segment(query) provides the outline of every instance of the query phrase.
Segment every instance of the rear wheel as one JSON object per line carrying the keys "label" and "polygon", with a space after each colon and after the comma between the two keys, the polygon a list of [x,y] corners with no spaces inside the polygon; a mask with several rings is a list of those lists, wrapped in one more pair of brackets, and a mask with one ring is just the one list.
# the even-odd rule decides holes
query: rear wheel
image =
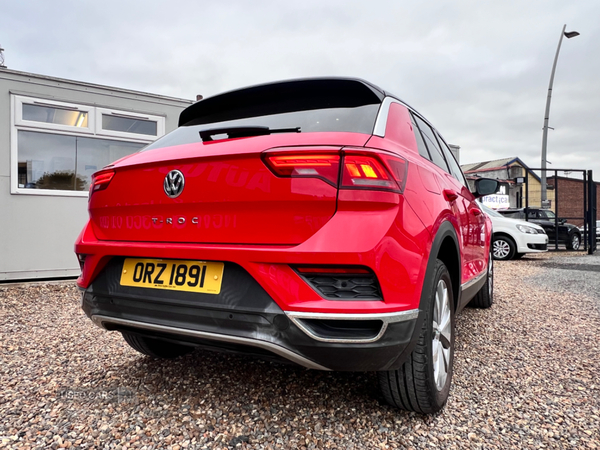
{"label": "rear wheel", "polygon": [[580,248],[581,240],[581,235],[577,233],[573,233],[566,245],[567,249],[572,250],[577,250]]}
{"label": "rear wheel", "polygon": [[493,255],[494,259],[499,260],[512,260],[516,253],[516,245],[514,241],[510,238],[506,236],[494,236],[492,244],[493,250]]}
{"label": "rear wheel", "polygon": [[157,339],[149,338],[126,332],[122,332],[123,338],[132,348],[141,353],[155,358],[170,359],[192,352],[193,348],[188,346],[181,345],[168,342]]}
{"label": "rear wheel", "polygon": [[447,268],[441,261],[437,260],[435,268],[435,276],[431,285],[426,287],[429,291],[424,311],[425,316],[416,347],[400,369],[378,372],[379,382],[384,397],[389,404],[408,411],[430,414],[441,410],[447,401],[453,370],[454,344],[454,300],[451,281]]}
{"label": "rear wheel", "polygon": [[486,278],[486,282],[475,296],[469,303],[469,306],[479,308],[485,309],[491,307],[494,299],[493,294],[493,259],[490,253],[489,259]]}

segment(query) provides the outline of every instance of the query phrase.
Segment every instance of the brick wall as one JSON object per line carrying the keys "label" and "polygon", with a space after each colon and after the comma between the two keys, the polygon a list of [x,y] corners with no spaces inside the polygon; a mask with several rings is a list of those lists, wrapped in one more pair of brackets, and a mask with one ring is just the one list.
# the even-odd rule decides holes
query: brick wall
{"label": "brick wall", "polygon": [[[584,217],[584,186],[582,180],[559,177],[556,179],[553,177],[548,179],[548,183],[556,186],[557,199],[556,201],[557,215],[561,218],[569,218],[568,222],[578,226],[583,225]],[[600,183],[596,182],[596,194],[597,205],[596,220],[600,220],[600,212],[598,209],[598,200],[600,197]]]}

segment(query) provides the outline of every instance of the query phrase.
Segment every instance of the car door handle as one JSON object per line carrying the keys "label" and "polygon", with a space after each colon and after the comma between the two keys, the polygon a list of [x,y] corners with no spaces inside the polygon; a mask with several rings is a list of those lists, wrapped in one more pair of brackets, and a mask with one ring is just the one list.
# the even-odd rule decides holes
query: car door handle
{"label": "car door handle", "polygon": [[456,200],[458,198],[458,194],[452,190],[450,189],[444,189],[443,192],[444,197],[448,202],[452,202]]}

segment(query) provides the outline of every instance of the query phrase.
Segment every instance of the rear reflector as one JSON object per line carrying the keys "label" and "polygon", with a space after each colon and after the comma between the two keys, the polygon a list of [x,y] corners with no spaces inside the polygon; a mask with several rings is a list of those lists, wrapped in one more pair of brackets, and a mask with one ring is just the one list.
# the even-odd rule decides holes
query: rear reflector
{"label": "rear reflector", "polygon": [[115,170],[107,170],[105,171],[101,171],[96,173],[92,175],[92,179],[90,187],[90,196],[95,192],[101,190],[106,189],[110,183],[115,174]]}
{"label": "rear reflector", "polygon": [[347,266],[326,267],[324,266],[296,266],[295,269],[300,276],[302,278],[325,299],[336,300],[370,300],[379,301],[383,300],[380,286],[374,273],[365,267]]}
{"label": "rear reflector", "polygon": [[85,260],[87,255],[83,254],[77,254],[77,256],[79,263],[81,271],[83,271],[85,263]]}
{"label": "rear reflector", "polygon": [[265,161],[272,171],[277,175],[283,177],[299,177],[320,178],[332,185],[337,187],[340,156],[336,153],[289,153],[284,154],[266,155]]}

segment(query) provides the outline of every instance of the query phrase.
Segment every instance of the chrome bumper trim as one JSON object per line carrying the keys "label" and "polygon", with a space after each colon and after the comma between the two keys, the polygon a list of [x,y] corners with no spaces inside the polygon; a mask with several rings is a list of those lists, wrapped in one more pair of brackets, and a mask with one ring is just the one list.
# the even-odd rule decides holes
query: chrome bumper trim
{"label": "chrome bumper trim", "polygon": [[92,315],[91,320],[100,327],[106,329],[104,323],[109,323],[147,330],[163,332],[177,335],[194,337],[223,342],[246,345],[267,350],[295,363],[307,368],[312,369],[328,371],[329,369],[276,344],[265,341],[201,331],[186,329],[155,324],[111,317],[99,315]]}
{"label": "chrome bumper trim", "polygon": [[[323,313],[285,312],[286,316],[299,328],[310,337],[318,341],[332,343],[370,343],[375,342],[383,336],[389,324],[416,319],[418,317],[419,309],[390,313],[366,314]],[[317,335],[302,322],[303,319],[340,320],[379,320],[383,323],[381,329],[377,335],[371,338],[359,339],[355,339],[351,338],[345,339],[324,338]]]}

